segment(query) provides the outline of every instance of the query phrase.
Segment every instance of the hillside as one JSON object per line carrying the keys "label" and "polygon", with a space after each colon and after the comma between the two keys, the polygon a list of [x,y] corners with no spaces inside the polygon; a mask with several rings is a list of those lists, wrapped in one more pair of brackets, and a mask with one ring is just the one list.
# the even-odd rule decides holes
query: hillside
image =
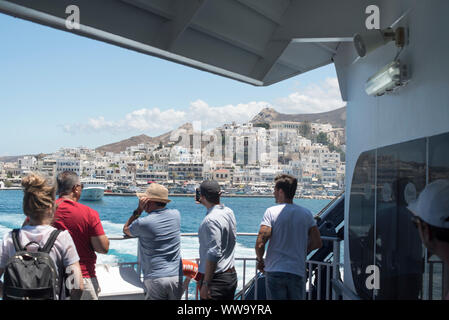
{"label": "hillside", "polygon": [[[151,137],[147,135],[143,134],[138,136],[134,136],[130,138],[117,142],[106,145],[101,146],[95,149],[98,152],[111,152],[118,153],[127,149],[125,148],[132,146],[136,146],[143,143],[148,144],[158,144],[161,142],[166,145],[170,140],[170,136],[173,131],[168,132],[163,134],[156,137]],[[176,129],[182,129],[191,130],[192,126],[189,122]]]}
{"label": "hillside", "polygon": [[30,154],[24,155],[8,156],[4,156],[0,157],[0,162],[10,163],[13,162],[17,162],[18,160],[19,159],[27,156],[32,157],[36,157],[37,159],[41,159],[46,156],[46,154],[40,153],[38,154]]}
{"label": "hillside", "polygon": [[277,112],[274,108],[265,108],[250,121],[253,123],[269,123],[275,121],[283,121],[302,122],[306,121],[310,122],[323,123],[330,123],[333,127],[342,128],[346,127],[346,107],[342,107],[331,111],[321,113],[303,114],[285,114]]}

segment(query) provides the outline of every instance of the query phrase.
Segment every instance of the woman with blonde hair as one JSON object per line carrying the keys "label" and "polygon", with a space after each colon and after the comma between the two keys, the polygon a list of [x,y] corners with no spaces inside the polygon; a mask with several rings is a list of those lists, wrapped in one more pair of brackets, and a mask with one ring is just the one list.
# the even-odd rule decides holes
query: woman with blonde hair
{"label": "woman with blonde hair", "polygon": [[[73,241],[68,231],[64,231],[57,233],[55,228],[51,226],[55,210],[55,187],[49,183],[47,179],[38,174],[33,173],[22,179],[22,185],[24,189],[23,206],[23,211],[27,218],[21,229],[14,230],[6,234],[0,247],[0,278],[4,272],[10,258],[14,256],[17,252],[16,248],[18,247],[27,252],[35,252],[42,251],[45,245],[52,235],[56,236],[53,246],[49,250],[49,255],[55,264],[58,271],[59,278],[62,281],[65,272],[70,274],[70,281],[68,281],[70,289],[82,289],[81,273],[79,263],[79,258]],[[64,299],[64,291],[62,290],[52,298],[60,299]],[[3,285],[0,280],[0,295],[3,295],[2,289]],[[15,245],[14,234],[18,234],[16,238],[18,240]],[[20,273],[19,277],[24,275]]]}

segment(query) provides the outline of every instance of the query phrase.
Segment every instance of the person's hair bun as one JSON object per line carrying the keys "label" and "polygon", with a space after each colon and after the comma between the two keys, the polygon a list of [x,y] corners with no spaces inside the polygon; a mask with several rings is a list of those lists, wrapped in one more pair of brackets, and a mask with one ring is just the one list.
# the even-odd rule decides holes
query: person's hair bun
{"label": "person's hair bun", "polygon": [[29,192],[34,193],[42,189],[46,183],[46,179],[43,177],[36,174],[30,174],[22,179],[22,186],[24,187],[25,191],[25,192]]}
{"label": "person's hair bun", "polygon": [[32,217],[36,219],[40,219],[42,214],[45,214],[49,209],[54,207],[55,193],[55,187],[44,177],[38,174],[32,173],[22,179],[22,186],[24,187],[23,210],[27,216]]}

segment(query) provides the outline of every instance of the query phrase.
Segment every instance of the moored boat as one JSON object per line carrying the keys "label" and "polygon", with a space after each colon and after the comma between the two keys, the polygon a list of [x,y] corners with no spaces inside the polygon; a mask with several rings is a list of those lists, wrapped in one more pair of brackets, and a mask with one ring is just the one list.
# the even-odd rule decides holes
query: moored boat
{"label": "moored boat", "polygon": [[104,192],[106,188],[106,183],[104,180],[98,179],[82,179],[81,182],[83,186],[83,190],[80,199],[86,201],[97,201],[102,199],[104,195]]}

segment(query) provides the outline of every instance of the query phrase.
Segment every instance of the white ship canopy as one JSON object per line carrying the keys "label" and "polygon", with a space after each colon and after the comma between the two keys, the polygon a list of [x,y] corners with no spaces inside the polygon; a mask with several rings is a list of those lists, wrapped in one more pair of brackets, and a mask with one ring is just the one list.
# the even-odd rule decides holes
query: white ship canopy
{"label": "white ship canopy", "polygon": [[[144,53],[255,85],[266,86],[322,66],[331,63],[341,42],[351,41],[354,33],[365,29],[365,8],[379,1],[349,0],[341,1],[327,0],[148,0],[0,0],[0,12]],[[79,8],[80,28],[71,30],[66,27],[66,20],[74,12],[66,9],[73,4]]]}

